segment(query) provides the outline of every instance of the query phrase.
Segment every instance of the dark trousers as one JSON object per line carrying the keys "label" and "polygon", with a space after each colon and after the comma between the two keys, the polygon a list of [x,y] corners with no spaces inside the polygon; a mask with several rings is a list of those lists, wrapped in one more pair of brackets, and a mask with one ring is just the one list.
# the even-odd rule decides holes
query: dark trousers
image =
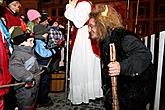
{"label": "dark trousers", "polygon": [[45,73],[44,72],[42,76],[41,76],[39,88],[38,100],[39,104],[43,104],[47,103],[50,99],[48,96],[50,88],[50,82],[49,75]]}
{"label": "dark trousers", "polygon": [[[50,87],[50,83],[49,72],[51,71],[44,71],[46,72],[42,73],[40,80],[39,90],[38,95],[38,103],[41,104],[46,104],[50,99],[48,95],[49,93]],[[49,61],[50,60],[40,60],[38,61],[39,65],[46,66]]]}

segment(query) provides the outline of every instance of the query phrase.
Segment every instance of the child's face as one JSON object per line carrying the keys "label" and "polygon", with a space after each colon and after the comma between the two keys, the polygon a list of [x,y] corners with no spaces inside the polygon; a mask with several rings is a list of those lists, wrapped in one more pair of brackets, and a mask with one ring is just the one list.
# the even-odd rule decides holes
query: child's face
{"label": "child's face", "polygon": [[32,21],[36,24],[39,24],[41,20],[40,18],[36,18],[35,20]]}
{"label": "child's face", "polygon": [[56,26],[58,26],[58,22],[54,22],[52,26],[58,27]]}
{"label": "child's face", "polygon": [[49,33],[46,33],[42,35],[45,39],[47,38],[48,34]]}
{"label": "child's face", "polygon": [[13,2],[9,4],[9,8],[15,13],[17,12],[18,14],[20,11],[21,6],[20,2],[16,1],[13,1]]}
{"label": "child's face", "polygon": [[31,38],[27,39],[27,41],[24,41],[23,44],[24,46],[28,46],[33,47],[34,45],[34,38]]}
{"label": "child's face", "polygon": [[45,25],[43,26],[48,26],[49,24],[48,19],[46,20],[39,24]]}

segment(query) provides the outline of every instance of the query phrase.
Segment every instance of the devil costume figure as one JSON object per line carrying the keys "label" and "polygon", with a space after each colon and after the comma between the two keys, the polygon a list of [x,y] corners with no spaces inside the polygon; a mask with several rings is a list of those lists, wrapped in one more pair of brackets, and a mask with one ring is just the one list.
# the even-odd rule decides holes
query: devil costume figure
{"label": "devil costume figure", "polygon": [[[105,100],[105,106],[106,110],[111,110],[112,108],[113,99],[112,94],[113,96],[112,90],[111,77],[117,77],[117,94],[119,103],[118,107],[119,105],[120,110],[146,110],[146,106],[149,102],[151,106],[152,105],[153,105],[154,94],[155,88],[155,79],[156,74],[154,74],[153,66],[151,62],[152,57],[151,53],[148,48],[144,45],[137,35],[131,32],[127,31],[124,27],[122,23],[122,20],[119,14],[111,5],[97,4],[96,4],[94,10],[90,13],[90,17],[88,27],[89,25],[89,31],[91,35],[91,38],[95,40],[98,44],[100,44],[101,53],[102,67],[102,76],[103,88]],[[112,62],[110,62],[110,55],[114,53],[110,53],[110,46],[108,46],[112,43],[114,43],[116,52],[116,61]]]}
{"label": "devil costume figure", "polygon": [[135,109],[132,108],[136,108],[136,110],[141,110],[145,109],[146,105],[150,102],[152,103],[152,101],[154,97],[154,91],[155,79],[151,62],[151,53],[150,53],[148,48],[143,45],[141,41],[132,34],[127,31],[124,29],[114,29],[113,31],[109,33],[106,38],[102,40],[101,45],[101,50],[102,56],[101,56],[103,63],[103,85],[105,97],[105,105],[107,110],[111,110],[112,106],[110,106],[112,102],[111,85],[111,80],[109,75],[108,74],[108,69],[107,65],[109,64],[110,60],[110,55],[109,46],[110,42],[115,44],[116,52],[116,60],[120,63],[121,67],[121,71],[119,76],[117,77],[118,79],[118,87],[117,85],[120,109],[123,110],[135,110]]}

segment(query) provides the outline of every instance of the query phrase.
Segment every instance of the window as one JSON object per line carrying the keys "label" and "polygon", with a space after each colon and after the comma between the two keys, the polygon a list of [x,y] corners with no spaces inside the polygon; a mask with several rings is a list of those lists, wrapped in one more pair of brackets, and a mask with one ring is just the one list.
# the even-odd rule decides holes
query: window
{"label": "window", "polygon": [[144,10],[145,10],[144,6],[139,6],[139,16],[144,16]]}
{"label": "window", "polygon": [[160,5],[160,9],[159,10],[160,14],[165,14],[165,5]]}
{"label": "window", "polygon": [[59,8],[58,11],[59,16],[64,16],[64,8]]}
{"label": "window", "polygon": [[50,2],[52,0],[42,0],[42,2]]}
{"label": "window", "polygon": [[56,9],[52,9],[51,12],[51,16],[56,16]]}
{"label": "window", "polygon": [[61,0],[60,1],[60,3],[63,3],[65,1]]}

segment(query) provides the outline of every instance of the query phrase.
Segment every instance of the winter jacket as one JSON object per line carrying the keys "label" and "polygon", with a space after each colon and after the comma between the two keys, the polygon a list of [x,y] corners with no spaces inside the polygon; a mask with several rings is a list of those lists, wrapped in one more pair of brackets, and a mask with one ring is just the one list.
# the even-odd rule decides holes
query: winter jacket
{"label": "winter jacket", "polygon": [[49,28],[49,33],[47,42],[47,46],[48,48],[52,48],[57,47],[63,45],[59,43],[62,43],[64,40],[64,36],[60,29],[62,28],[51,26]]}
{"label": "winter jacket", "polygon": [[9,8],[6,8],[5,19],[6,17],[7,23],[7,28],[9,29],[13,26],[21,26],[21,21],[19,17],[20,16],[15,15]]}
{"label": "winter jacket", "polygon": [[27,26],[31,33],[32,32],[33,34],[33,29],[35,25],[33,22],[29,21],[28,20]]}
{"label": "winter jacket", "polygon": [[2,34],[6,35],[4,36],[7,41],[8,45],[11,46],[10,38],[10,34],[5,26],[1,20],[0,21],[0,25]]}
{"label": "winter jacket", "polygon": [[120,71],[120,75],[116,77],[119,79],[117,80],[118,86],[117,86],[119,102],[121,110],[142,110],[143,107],[154,97],[153,95],[155,84],[155,74],[154,74],[151,62],[151,58],[152,58],[151,54],[149,50],[140,40],[137,36],[121,28],[122,29],[114,29],[111,33],[111,30],[103,40],[102,39],[101,46],[101,56],[103,64],[102,69],[103,75],[102,73],[103,86],[105,98],[106,99],[105,103],[107,110],[112,108],[111,105],[112,101],[111,86],[111,80],[109,75],[108,74],[108,69],[107,65],[109,64],[110,60],[110,51],[109,46],[110,42],[115,44],[116,52],[116,59],[120,64],[121,69]]}
{"label": "winter jacket", "polygon": [[37,57],[37,59],[42,59],[40,60],[45,59],[47,59],[51,57],[55,54],[56,54],[56,50],[52,48],[53,49],[49,49],[48,50],[47,45],[45,41],[45,39],[46,38],[42,37],[42,35],[38,35],[34,37],[37,38],[35,40],[35,44],[36,42],[35,47],[35,53]]}
{"label": "winter jacket", "polygon": [[[14,45],[14,49],[13,53],[10,58],[9,63],[9,68],[10,72],[12,75],[16,80],[17,81],[25,81],[32,76],[33,76],[37,75],[40,71],[40,69],[38,65],[37,61],[33,53],[33,51],[31,47],[25,46],[20,46]],[[35,77],[36,81],[40,80],[39,79],[39,77]]]}
{"label": "winter jacket", "polygon": [[[17,99],[18,109],[23,110],[27,109],[27,107],[32,106],[34,103],[35,105],[35,100],[37,97],[39,86],[40,79],[40,75],[37,75],[40,73],[40,69],[37,61],[33,53],[33,51],[31,47],[27,46],[20,46],[14,45],[14,49],[13,53],[10,58],[9,67],[10,72],[14,78],[15,78],[16,82],[30,82],[34,79],[36,83],[35,83],[34,87],[27,88],[23,85],[19,87],[16,86],[15,88],[16,92],[16,95],[15,95]],[[31,82],[30,84],[32,84]]]}
{"label": "winter jacket", "polygon": [[[4,85],[9,84],[11,83],[12,77],[9,72],[8,68],[9,66],[9,61],[8,63],[9,58],[8,55],[9,51],[7,47],[7,40],[6,42],[4,35],[3,37],[0,30],[0,86]],[[0,96],[2,96],[8,93],[9,89],[10,88],[3,88],[1,89],[0,90]]]}

